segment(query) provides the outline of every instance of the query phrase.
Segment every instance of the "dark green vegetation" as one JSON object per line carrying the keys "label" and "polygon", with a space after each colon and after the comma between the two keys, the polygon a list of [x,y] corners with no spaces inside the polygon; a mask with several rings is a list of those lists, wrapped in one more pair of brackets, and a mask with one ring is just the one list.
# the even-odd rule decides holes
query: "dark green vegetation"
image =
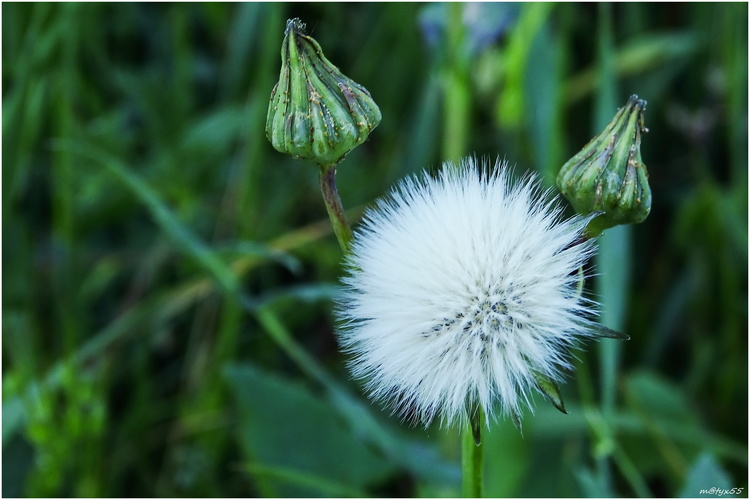
{"label": "dark green vegetation", "polygon": [[523,439],[508,420],[495,423],[486,437],[486,493],[493,496],[699,495],[701,489],[747,487],[747,234],[747,4],[515,4],[510,6],[405,4],[3,4],[3,275],[3,494],[58,496],[455,496],[460,490],[457,431],[410,429],[367,400],[349,379],[334,339],[331,309],[342,258],[318,190],[316,166],[274,152],[264,135],[267,103],[280,66],[279,49],[287,17],[301,17],[332,63],[371,92],[383,114],[382,124],[339,166],[338,185],[351,219],[402,176],[472,152],[540,171],[551,186],[559,167],[591,138],[634,93],[648,101],[642,150],[653,192],[653,209],[644,224],[616,229],[604,237],[593,290],[606,305],[606,324],[631,334],[628,343],[604,340],[578,353],[577,369],[562,390],[569,416],[540,400],[524,417]]}

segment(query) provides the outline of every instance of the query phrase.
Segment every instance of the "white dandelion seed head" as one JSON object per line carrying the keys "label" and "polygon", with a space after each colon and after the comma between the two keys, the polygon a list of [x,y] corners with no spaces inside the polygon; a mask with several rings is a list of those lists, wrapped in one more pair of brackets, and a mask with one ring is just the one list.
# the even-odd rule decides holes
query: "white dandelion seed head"
{"label": "white dandelion seed head", "polygon": [[497,161],[492,171],[470,157],[462,161],[458,169],[447,163],[435,179],[426,174],[406,179],[365,214],[346,261],[347,275],[342,279],[344,290],[335,310],[340,323],[337,334],[341,348],[351,356],[349,366],[354,377],[365,381],[365,389],[371,398],[388,403],[397,413],[428,425],[437,415],[447,427],[466,418],[466,405],[479,405],[489,419],[498,413],[518,415],[522,406],[528,406],[535,373],[559,382],[564,369],[571,367],[566,354],[580,340],[589,336],[593,303],[577,294],[577,271],[594,252],[593,244],[579,237],[590,218],[576,217],[563,221],[562,209],[532,174],[514,184],[506,164]]}

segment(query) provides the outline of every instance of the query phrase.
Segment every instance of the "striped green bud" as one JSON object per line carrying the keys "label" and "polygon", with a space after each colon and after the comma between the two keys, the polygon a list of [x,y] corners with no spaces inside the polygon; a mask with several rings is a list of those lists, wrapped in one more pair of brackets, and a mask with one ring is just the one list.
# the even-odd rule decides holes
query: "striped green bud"
{"label": "striped green bud", "polygon": [[649,130],[644,127],[644,113],[647,102],[633,95],[625,106],[619,110],[609,125],[561,168],[557,178],[557,186],[579,214],[600,213],[590,222],[587,232],[593,237],[608,228],[621,224],[633,224],[643,222],[650,212],[652,199],[647,170],[640,153],[641,135]]}
{"label": "striped green bud", "polygon": [[367,90],[341,73],[338,68],[326,59],[319,44],[304,32],[305,25],[297,18],[287,21],[281,52],[282,63],[279,80],[272,90],[266,125],[266,136],[276,150],[299,158],[312,160],[321,165],[336,164],[350,151],[364,141],[381,120],[381,113]]}

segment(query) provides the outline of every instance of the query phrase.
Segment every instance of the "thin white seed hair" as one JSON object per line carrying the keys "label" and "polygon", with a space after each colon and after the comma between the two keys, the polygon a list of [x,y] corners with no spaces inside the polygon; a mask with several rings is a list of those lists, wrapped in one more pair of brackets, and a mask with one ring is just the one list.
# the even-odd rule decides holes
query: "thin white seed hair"
{"label": "thin white seed hair", "polygon": [[338,342],[349,358],[349,367],[354,377],[362,380],[369,397],[383,402],[404,419],[428,425],[437,415],[444,426],[465,422],[467,407],[480,406],[490,421],[499,414],[516,415],[529,404],[530,389],[535,388],[535,373],[559,382],[570,365],[568,352],[590,334],[594,304],[577,292],[579,268],[593,255],[594,245],[580,236],[590,218],[577,216],[564,220],[558,200],[541,188],[539,178],[529,173],[514,183],[511,169],[503,162],[478,164],[476,158],[465,158],[457,167],[447,162],[436,177],[424,173],[403,180],[363,216],[346,260],[342,294],[336,305]]}

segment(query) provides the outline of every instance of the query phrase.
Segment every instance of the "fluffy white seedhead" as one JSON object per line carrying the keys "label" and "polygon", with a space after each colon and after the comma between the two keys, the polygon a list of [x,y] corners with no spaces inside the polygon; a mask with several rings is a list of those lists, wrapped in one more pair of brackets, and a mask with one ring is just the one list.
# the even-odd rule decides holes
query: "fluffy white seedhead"
{"label": "fluffy white seedhead", "polygon": [[340,325],[337,335],[343,350],[351,355],[350,368],[354,376],[364,380],[370,397],[387,403],[402,416],[428,425],[437,415],[447,426],[465,418],[467,407],[480,406],[489,418],[498,411],[517,416],[522,405],[527,406],[537,374],[557,382],[568,365],[567,353],[577,340],[590,335],[591,304],[577,292],[578,270],[593,253],[593,245],[580,237],[589,218],[561,219],[561,208],[531,175],[514,185],[506,164],[497,162],[492,169],[479,167],[474,159],[464,159],[458,169],[447,163],[436,179],[425,174],[402,181],[397,188],[366,213],[347,259],[343,295],[336,308]]}

